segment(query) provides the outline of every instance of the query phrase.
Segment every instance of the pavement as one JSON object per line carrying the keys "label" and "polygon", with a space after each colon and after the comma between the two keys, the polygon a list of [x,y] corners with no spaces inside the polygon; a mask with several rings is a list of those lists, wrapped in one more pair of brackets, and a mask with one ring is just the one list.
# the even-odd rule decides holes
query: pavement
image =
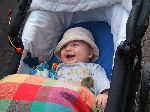
{"label": "pavement", "polygon": [[14,8],[16,4],[16,1],[18,0],[0,0],[0,78],[4,77],[5,75],[10,73],[11,71],[9,70],[10,66],[11,60],[14,54],[14,49],[8,45],[8,37],[7,39],[8,31],[8,23],[9,19],[8,15],[8,11]]}

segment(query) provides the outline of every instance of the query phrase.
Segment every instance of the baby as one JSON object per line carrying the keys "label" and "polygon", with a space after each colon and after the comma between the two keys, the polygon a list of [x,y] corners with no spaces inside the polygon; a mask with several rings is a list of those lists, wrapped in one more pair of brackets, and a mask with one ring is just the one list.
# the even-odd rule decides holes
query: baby
{"label": "baby", "polygon": [[89,87],[94,87],[94,92],[96,96],[97,94],[97,107],[99,110],[101,106],[102,107],[104,111],[105,109],[108,97],[108,90],[110,87],[110,81],[109,81],[103,68],[98,64],[92,63],[93,62],[98,59],[99,55],[99,50],[97,46],[94,41],[92,34],[86,29],[81,27],[74,27],[76,28],[71,28],[65,32],[62,39],[58,44],[56,47],[55,51],[55,55],[63,62],[59,64],[56,70],[58,78],[58,80],[61,80],[66,82],[70,82],[74,84],[75,85],[87,85],[86,82],[82,82],[86,80],[84,79],[89,79],[86,81],[89,81]]}

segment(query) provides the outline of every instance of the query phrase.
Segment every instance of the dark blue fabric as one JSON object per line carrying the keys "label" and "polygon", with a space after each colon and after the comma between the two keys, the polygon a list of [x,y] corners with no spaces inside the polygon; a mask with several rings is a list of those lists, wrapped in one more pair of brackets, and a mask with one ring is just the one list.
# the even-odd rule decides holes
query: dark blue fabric
{"label": "dark blue fabric", "polygon": [[[99,59],[94,62],[100,64],[105,70],[108,78],[110,79],[108,80],[111,80],[112,70],[113,57],[114,51],[113,37],[111,33],[111,29],[108,23],[101,21],[99,22],[84,22],[76,24],[70,26],[69,28],[74,27],[82,27],[88,29],[92,34],[95,40],[95,42],[97,45],[100,51],[100,55]],[[58,62],[57,58],[54,55],[51,60],[51,62]]]}

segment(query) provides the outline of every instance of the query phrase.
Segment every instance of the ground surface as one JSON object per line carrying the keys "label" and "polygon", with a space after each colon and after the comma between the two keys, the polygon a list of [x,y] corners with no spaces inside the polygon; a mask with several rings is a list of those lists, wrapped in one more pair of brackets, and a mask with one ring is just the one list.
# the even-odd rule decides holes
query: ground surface
{"label": "ground surface", "polygon": [[9,19],[8,15],[8,11],[14,8],[15,5],[17,0],[0,0],[0,78],[1,78],[8,74],[12,72],[9,68],[11,66],[9,66],[11,62],[11,58],[13,57],[14,53],[14,49],[9,46],[8,43],[7,35],[8,29],[8,23]]}

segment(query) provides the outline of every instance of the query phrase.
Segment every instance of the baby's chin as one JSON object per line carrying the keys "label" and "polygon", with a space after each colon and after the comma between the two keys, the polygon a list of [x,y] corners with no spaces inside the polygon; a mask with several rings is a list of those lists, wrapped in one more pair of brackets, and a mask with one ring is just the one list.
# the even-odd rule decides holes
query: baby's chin
{"label": "baby's chin", "polygon": [[63,63],[68,64],[72,64],[80,62],[81,61],[75,60],[67,60],[63,61]]}
{"label": "baby's chin", "polygon": [[63,62],[66,64],[70,64],[79,63],[75,61],[71,62],[70,61],[68,62]]}

